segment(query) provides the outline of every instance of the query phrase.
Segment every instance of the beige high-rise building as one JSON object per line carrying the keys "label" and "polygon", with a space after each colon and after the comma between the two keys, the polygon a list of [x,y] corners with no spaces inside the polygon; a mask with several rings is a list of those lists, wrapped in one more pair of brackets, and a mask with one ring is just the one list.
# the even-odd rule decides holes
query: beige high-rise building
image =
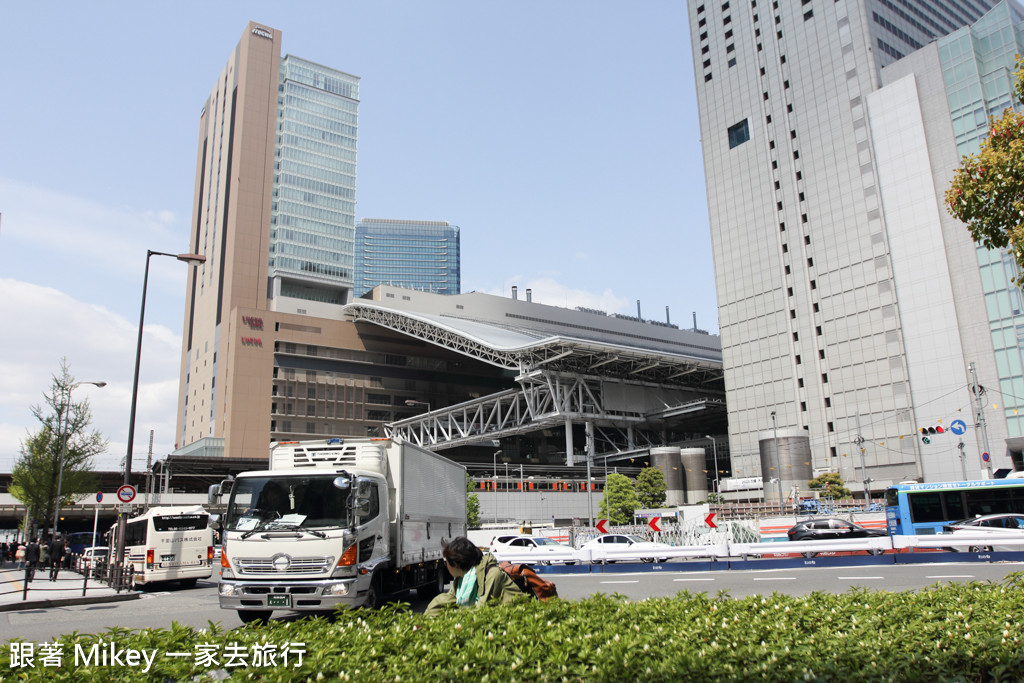
{"label": "beige high-rise building", "polygon": [[[180,449],[204,439],[224,439],[225,455],[238,456],[265,453],[271,427],[274,365],[273,348],[265,334],[281,325],[303,336],[341,319],[341,307],[351,298],[359,78],[288,55],[281,58],[281,31],[250,21],[201,111],[190,250],[207,256],[205,264],[189,273],[185,314],[176,440]],[[326,319],[313,325],[304,322],[307,315]],[[295,320],[283,323],[276,314]]]}

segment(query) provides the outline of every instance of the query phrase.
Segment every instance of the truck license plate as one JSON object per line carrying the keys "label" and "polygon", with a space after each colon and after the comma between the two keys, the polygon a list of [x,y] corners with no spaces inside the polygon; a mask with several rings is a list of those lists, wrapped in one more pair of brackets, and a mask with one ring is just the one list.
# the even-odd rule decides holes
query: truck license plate
{"label": "truck license plate", "polygon": [[290,608],[291,606],[290,595],[269,595],[267,599],[267,607],[273,607]]}

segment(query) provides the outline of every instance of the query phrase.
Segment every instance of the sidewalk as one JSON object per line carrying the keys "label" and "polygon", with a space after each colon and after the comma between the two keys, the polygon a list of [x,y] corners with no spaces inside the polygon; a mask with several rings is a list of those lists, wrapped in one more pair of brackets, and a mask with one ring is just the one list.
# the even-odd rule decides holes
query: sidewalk
{"label": "sidewalk", "polygon": [[[90,578],[86,587],[84,577],[76,572],[66,569],[61,569],[57,581],[49,582],[49,570],[45,568],[37,570],[25,594],[25,572],[8,563],[5,567],[0,568],[0,612],[56,607],[60,606],[109,602],[138,599],[139,595],[138,591],[123,591],[119,594],[104,583]],[[87,589],[83,596],[83,585]]]}

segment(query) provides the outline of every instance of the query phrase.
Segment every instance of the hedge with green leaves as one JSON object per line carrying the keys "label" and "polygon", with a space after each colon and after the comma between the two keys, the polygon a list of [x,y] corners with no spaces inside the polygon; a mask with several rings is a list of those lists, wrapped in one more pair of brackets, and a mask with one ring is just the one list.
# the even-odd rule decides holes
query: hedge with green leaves
{"label": "hedge with green leaves", "polygon": [[[498,607],[455,609],[431,620],[400,603],[375,612],[361,610],[339,614],[335,620],[303,619],[228,630],[213,623],[207,630],[180,626],[136,632],[116,628],[99,635],[70,634],[58,640],[64,656],[61,667],[42,665],[43,644],[34,644],[35,667],[12,666],[12,657],[27,656],[26,646],[13,641],[0,664],[0,681],[108,681],[131,680],[186,681],[228,678],[265,681],[320,680],[365,681],[514,681],[519,680],[622,681],[789,680],[1007,681],[1024,679],[1024,574],[1016,573],[999,583],[962,583],[896,593],[855,590],[839,595],[820,593],[798,598],[776,594],[738,599],[685,592],[673,597],[630,602],[620,596],[598,595],[581,601],[529,601]],[[100,641],[122,647],[157,651],[151,671],[142,674],[141,667],[74,665],[75,645],[84,653]]]}

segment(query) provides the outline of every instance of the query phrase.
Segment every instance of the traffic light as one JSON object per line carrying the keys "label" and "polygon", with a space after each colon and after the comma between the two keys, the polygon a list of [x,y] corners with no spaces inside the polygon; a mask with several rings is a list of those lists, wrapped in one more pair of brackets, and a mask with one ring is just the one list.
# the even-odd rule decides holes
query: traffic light
{"label": "traffic light", "polygon": [[935,425],[937,426],[924,427],[920,428],[923,443],[927,444],[930,443],[932,437],[937,434],[942,434],[945,430],[942,425]]}

